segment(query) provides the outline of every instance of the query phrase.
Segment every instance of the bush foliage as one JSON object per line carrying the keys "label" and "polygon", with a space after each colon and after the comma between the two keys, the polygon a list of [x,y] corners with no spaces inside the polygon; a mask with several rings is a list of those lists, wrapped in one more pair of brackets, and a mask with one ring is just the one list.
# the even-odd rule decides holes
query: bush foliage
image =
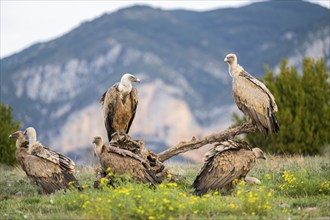
{"label": "bush foliage", "polygon": [[[264,82],[274,96],[279,109],[277,116],[280,126],[280,132],[265,139],[260,132],[246,135],[246,139],[255,146],[259,146],[271,152],[279,154],[295,154],[314,155],[322,153],[322,148],[326,145],[330,143],[330,93],[329,74],[323,59],[315,60],[308,58],[303,58],[302,74],[298,74],[297,67],[289,66],[287,60],[283,59],[280,67],[280,73],[276,76],[271,69],[267,68],[265,73]],[[235,123],[241,123],[247,119],[240,118],[236,115],[233,116]]]}
{"label": "bush foliage", "polygon": [[4,104],[0,103],[0,154],[0,163],[3,163],[8,165],[12,165],[16,163],[15,152],[16,149],[14,140],[10,139],[9,136],[12,133],[18,130],[20,126],[20,123],[18,122],[13,121],[12,113],[12,109],[11,107]]}

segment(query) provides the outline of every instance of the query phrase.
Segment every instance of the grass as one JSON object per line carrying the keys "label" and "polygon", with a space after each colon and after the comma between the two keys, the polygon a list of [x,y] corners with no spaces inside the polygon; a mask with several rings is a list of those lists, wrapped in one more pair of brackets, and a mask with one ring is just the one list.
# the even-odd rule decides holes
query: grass
{"label": "grass", "polygon": [[168,165],[172,172],[186,177],[186,182],[178,184],[166,181],[155,188],[142,184],[136,184],[129,182],[122,182],[115,189],[104,186],[103,189],[97,190],[92,188],[94,177],[94,170],[90,167],[79,167],[76,176],[85,189],[82,193],[75,190],[60,191],[50,195],[39,195],[37,187],[30,183],[22,170],[17,167],[0,166],[0,219],[151,219],[281,219],[329,219],[330,215],[330,157],[286,157],[268,156],[268,161],[259,161],[249,175],[261,180],[261,185],[247,185],[241,182],[230,195],[220,195],[216,192],[211,192],[201,197],[192,196],[191,184],[202,165]]}

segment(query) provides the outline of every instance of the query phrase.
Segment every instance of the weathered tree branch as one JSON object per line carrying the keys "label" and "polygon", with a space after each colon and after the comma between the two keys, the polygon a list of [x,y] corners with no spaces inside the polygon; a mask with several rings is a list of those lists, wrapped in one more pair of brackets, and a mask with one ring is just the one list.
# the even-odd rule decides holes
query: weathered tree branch
{"label": "weathered tree branch", "polygon": [[237,135],[244,133],[248,133],[255,132],[256,130],[255,126],[252,124],[246,124],[242,125],[219,132],[200,138],[196,138],[194,137],[189,141],[182,141],[166,150],[158,154],[160,161],[163,162],[168,159],[176,155],[192,150],[197,149],[207,144],[210,144],[221,141],[231,138],[235,137]]}

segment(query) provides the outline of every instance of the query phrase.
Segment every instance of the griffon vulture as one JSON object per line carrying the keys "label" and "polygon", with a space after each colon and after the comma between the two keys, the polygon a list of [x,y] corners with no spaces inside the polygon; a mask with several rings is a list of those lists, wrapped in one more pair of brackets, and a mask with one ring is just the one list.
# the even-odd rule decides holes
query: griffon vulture
{"label": "griffon vulture", "polygon": [[95,155],[99,157],[100,163],[103,170],[106,171],[109,167],[111,172],[121,175],[127,174],[134,178],[135,178],[144,183],[151,183],[153,184],[158,182],[156,178],[149,168],[149,165],[139,156],[127,150],[121,149],[117,147],[105,146],[101,137],[98,136],[93,139],[94,151]]}
{"label": "griffon vulture", "polygon": [[141,82],[138,78],[133,75],[126,73],[122,77],[120,82],[115,84],[106,91],[102,96],[100,100],[103,109],[105,126],[107,133],[107,135],[110,142],[112,138],[112,135],[116,132],[120,132],[128,134],[129,130],[134,119],[136,110],[138,103],[138,98],[137,89],[132,87],[132,82]]}
{"label": "griffon vulture", "polygon": [[277,112],[278,108],[275,102],[275,98],[262,82],[259,81],[247,72],[237,62],[237,58],[235,54],[228,54],[223,61],[228,63],[229,67],[229,72],[232,78],[232,92],[235,102],[238,107],[259,130],[261,132],[266,136],[270,133],[277,133],[279,130],[279,125],[276,118],[275,112]]}
{"label": "griffon vulture", "polygon": [[55,192],[55,191],[68,188],[71,182],[78,190],[82,190],[77,180],[73,175],[74,169],[74,162],[69,158],[63,155],[44,147],[37,141],[35,129],[29,126],[23,134],[27,134],[29,141],[27,149],[26,146],[26,142],[22,142],[21,133],[20,131],[14,133],[10,137],[18,139],[17,140],[16,144],[20,146],[16,153],[16,157],[22,165],[23,170],[26,172],[27,176],[34,180],[37,184],[42,187],[43,193],[48,194]]}
{"label": "griffon vulture", "polygon": [[200,172],[193,183],[193,187],[195,188],[194,194],[200,196],[206,193],[209,189],[213,190],[218,189],[224,189],[222,190],[227,191],[235,186],[235,180],[239,180],[244,179],[247,174],[253,167],[257,158],[266,159],[261,149],[257,148],[251,149],[248,143],[238,140],[228,140],[219,143],[213,148],[205,154],[205,161],[203,166]]}

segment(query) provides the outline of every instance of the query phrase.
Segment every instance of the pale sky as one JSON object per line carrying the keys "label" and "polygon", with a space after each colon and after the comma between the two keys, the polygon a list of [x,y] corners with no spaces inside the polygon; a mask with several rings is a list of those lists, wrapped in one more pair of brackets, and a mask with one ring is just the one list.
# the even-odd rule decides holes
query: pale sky
{"label": "pale sky", "polygon": [[[256,1],[250,0],[236,0],[202,1],[176,1],[172,0],[162,1],[110,1],[91,1],[67,0],[59,1],[51,0],[47,1],[35,0],[36,1],[22,0],[18,1],[12,0],[1,0],[1,38],[0,57],[2,58],[22,50],[37,42],[44,42],[58,37],[70,31],[84,21],[92,20],[107,12],[110,13],[119,9],[138,4],[142,4],[165,9],[183,9],[199,11],[212,10],[212,9],[228,7],[238,7],[249,4]],[[330,9],[330,0],[308,0],[311,2],[319,4]]]}

